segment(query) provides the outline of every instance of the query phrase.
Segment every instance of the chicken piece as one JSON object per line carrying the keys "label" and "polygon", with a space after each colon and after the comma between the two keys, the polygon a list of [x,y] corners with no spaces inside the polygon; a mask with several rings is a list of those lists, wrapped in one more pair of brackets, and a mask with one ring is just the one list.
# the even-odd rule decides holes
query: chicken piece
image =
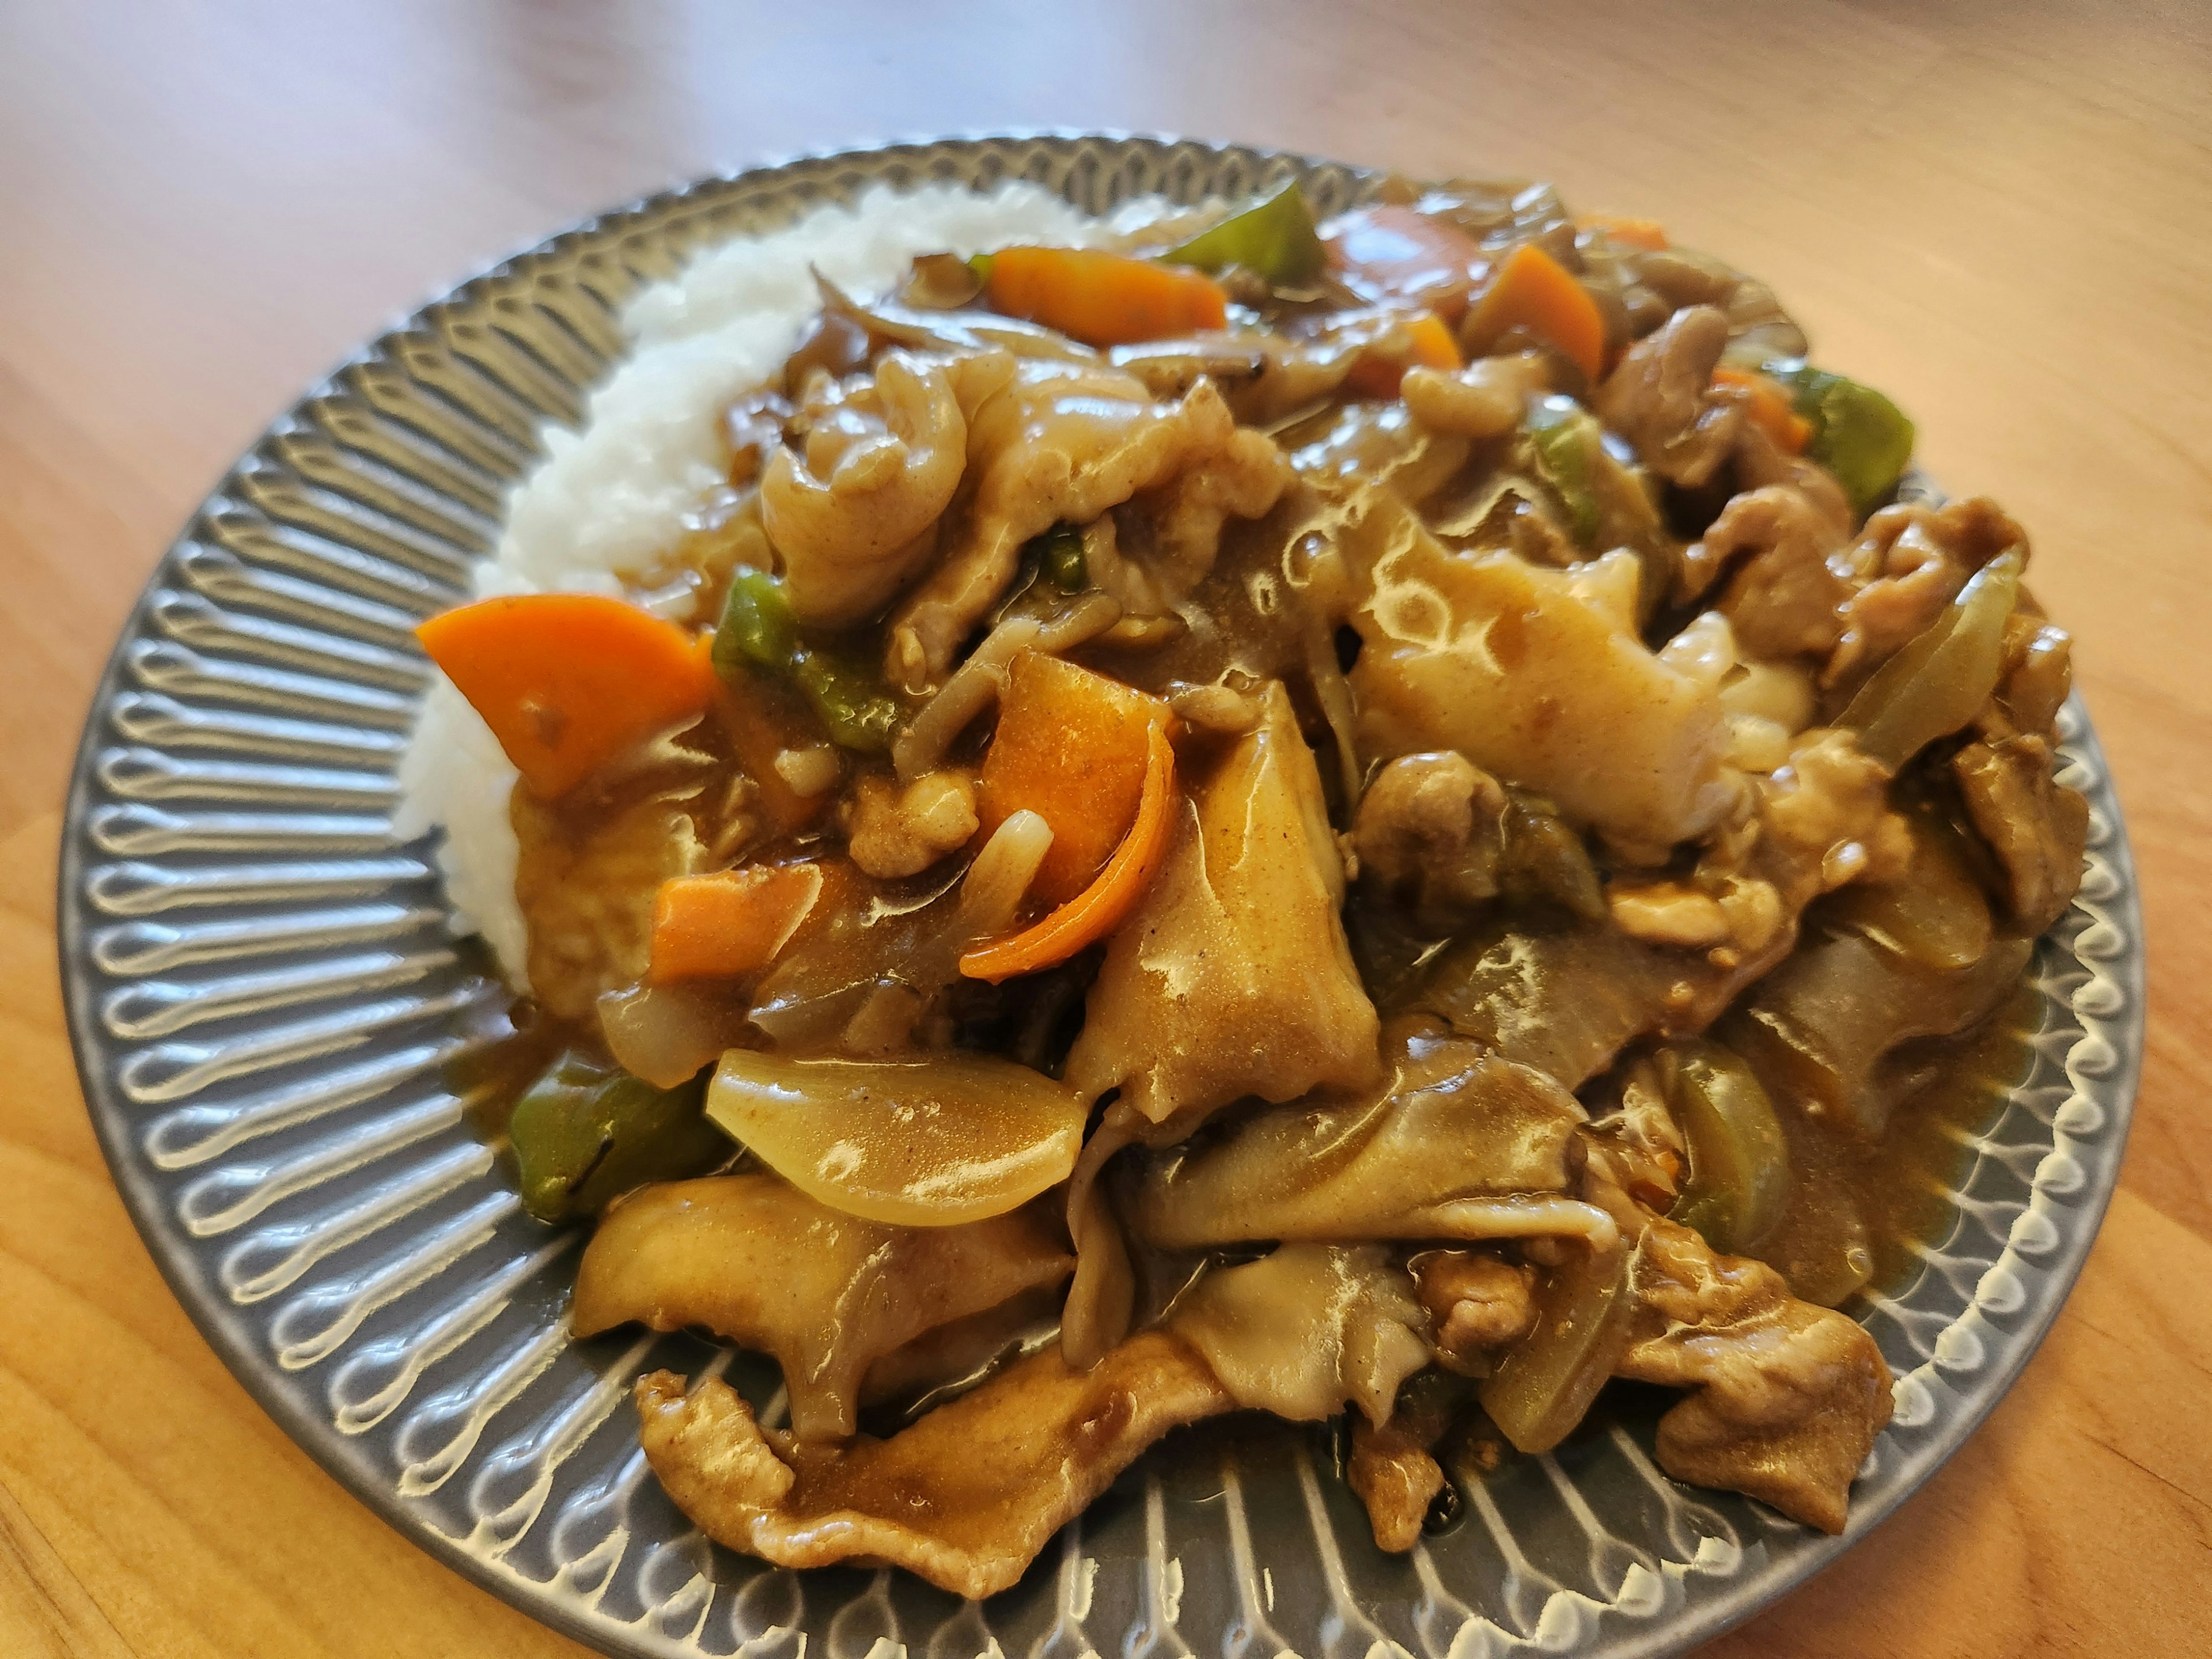
{"label": "chicken piece", "polygon": [[2043,736],[2025,733],[1996,740],[1969,742],[1954,755],[1951,765],[1970,817],[2003,872],[2007,899],[2016,927],[2026,935],[2039,935],[2063,915],[2080,884],[2089,820],[2086,797],[2057,782],[2051,744]]}
{"label": "chicken piece", "polygon": [[1361,797],[1351,837],[1363,878],[1417,908],[1471,905],[1498,894],[1507,793],[1498,783],[1455,751],[1404,756],[1382,768]]}
{"label": "chicken piece", "polygon": [[2057,715],[2071,690],[2070,637],[2064,629],[2017,610],[2007,621],[2002,673],[1994,712],[2002,716],[2002,724],[1984,720],[1979,727],[1984,736],[1994,738],[2017,732],[2054,738]]}
{"label": "chicken piece", "polygon": [[1155,1126],[1174,1118],[1190,1123],[1246,1095],[1281,1101],[1324,1085],[1358,1088],[1376,1076],[1378,1021],[1352,962],[1340,915],[1344,879],[1316,767],[1281,684],[1269,684],[1261,724],[1237,743],[1181,809],[1164,863],[1143,898],[1114,935],[1086,1002],[1086,1020],[1066,1062],[1066,1078],[1091,1099],[1119,1087],[1123,1102]]}
{"label": "chicken piece", "polygon": [[1714,388],[1711,376],[1729,341],[1729,324],[1723,312],[1708,304],[1678,310],[1661,329],[1631,347],[1599,389],[1595,409],[1608,427],[1627,439],[1644,465],[1658,476],[1690,489],[1705,484],[1732,451],[1746,417],[1741,401]]}
{"label": "chicken piece", "polygon": [[1164,483],[1139,492],[1114,512],[1120,557],[1142,562],[1170,605],[1186,598],[1212,569],[1224,524],[1231,518],[1258,519],[1271,510],[1294,477],[1278,446],[1264,434],[1239,428],[1219,453],[1202,465],[1186,468]]}
{"label": "chicken piece", "polygon": [[1128,1200],[1132,1231],[1162,1249],[1198,1249],[1261,1240],[1476,1239],[1555,1234],[1611,1240],[1612,1226],[1602,1214],[1565,1196],[1578,1164],[1583,1111],[1571,1095],[1539,1071],[1484,1054],[1473,1043],[1417,1036],[1385,1086],[1358,1097],[1302,1101],[1254,1113],[1224,1138],[1197,1150],[1177,1146],[1151,1159]]}
{"label": "chicken piece", "polygon": [[532,992],[547,1012],[562,1019],[589,1021],[600,994],[637,984],[646,970],[654,896],[663,880],[707,868],[709,854],[698,818],[697,791],[678,787],[646,795],[605,816],[586,817],[569,805],[549,805],[520,787],[511,796],[510,812],[519,850],[514,893],[527,930],[527,969]]}
{"label": "chicken piece", "polygon": [[1717,1255],[1688,1228],[1652,1217],[1644,1230],[1632,1284],[1638,1306],[1634,1339],[1614,1374],[1634,1380],[1695,1391],[1661,1419],[1656,1443],[1658,1462],[1675,1480],[1741,1492],[1832,1534],[1844,1528],[1850,1483],[1892,1411],[1891,1375],[1871,1335],[1844,1315],[1794,1300],[1778,1273],[1758,1261]]}
{"label": "chicken piece", "polygon": [[1361,1416],[1352,1419],[1350,1453],[1346,1468],[1346,1482],[1365,1506],[1376,1546],[1389,1553],[1404,1553],[1418,1542],[1429,1510],[1447,1482],[1443,1470],[1431,1452],[1450,1426],[1456,1401],[1443,1387],[1424,1385],[1446,1381],[1431,1373],[1413,1379],[1404,1389],[1388,1422],[1379,1426]]}
{"label": "chicken piece", "polygon": [[975,781],[964,773],[948,769],[927,773],[902,787],[880,776],[863,777],[841,811],[853,862],[868,875],[883,880],[914,876],[969,841],[979,827]]}
{"label": "chicken piece", "polygon": [[2008,549],[2026,549],[2025,532],[1987,497],[1972,497],[1936,508],[1903,504],[1882,509],[1870,517],[1858,541],[1832,562],[1857,587],[1840,614],[1844,627],[1824,678],[1832,685],[1870,670],[1933,623],[1974,573]]}
{"label": "chicken piece", "polygon": [[586,1249],[573,1296],[571,1325],[581,1337],[634,1320],[661,1331],[697,1325],[776,1358],[785,1371],[794,1435],[810,1441],[851,1435],[862,1380],[873,1363],[924,1334],[1066,1277],[1073,1265],[1051,1227],[1032,1208],[952,1227],[902,1227],[868,1222],[831,1210],[770,1175],[755,1173],[659,1184],[641,1188],[610,1211]]}
{"label": "chicken piece", "polygon": [[1379,1244],[1346,1248],[1290,1243],[1256,1262],[1211,1271],[1177,1302],[1164,1327],[1199,1352],[1238,1405],[1293,1420],[1319,1421],[1354,1403],[1371,1424],[1387,1422],[1403,1380],[1429,1363],[1428,1320],[1409,1277]]}
{"label": "chicken piece", "polygon": [[1535,1269],[1480,1250],[1440,1249],[1423,1252],[1408,1263],[1431,1319],[1437,1363],[1459,1374],[1477,1378],[1490,1375],[1497,1351],[1522,1339],[1534,1328],[1537,1316]]}
{"label": "chicken piece", "polygon": [[969,412],[1006,384],[1013,374],[1013,359],[1003,352],[944,360],[893,351],[878,361],[873,375],[838,381],[817,372],[792,421],[803,434],[803,458],[779,447],[765,465],[760,498],[763,526],[783,561],[787,593],[798,618],[807,626],[851,626],[876,613],[936,552],[935,524],[953,499],[966,466]]}
{"label": "chicken piece", "polygon": [[1782,484],[1796,489],[1832,527],[1831,545],[1841,545],[1850,540],[1856,525],[1855,513],[1840,483],[1826,468],[1807,458],[1784,453],[1758,424],[1747,422],[1741,429],[1732,459],[1735,481],[1740,493]]}
{"label": "chicken piece", "polygon": [[1541,356],[1528,355],[1482,358],[1455,372],[1417,366],[1407,372],[1401,384],[1400,393],[1415,422],[1432,433],[1486,441],[1504,436],[1519,428],[1528,396],[1549,390],[1549,370]]}
{"label": "chicken piece", "polygon": [[1454,554],[1383,492],[1373,492],[1349,533],[1372,553],[1372,597],[1351,619],[1364,644],[1349,678],[1360,707],[1359,736],[1368,756],[1384,757],[1453,748],[1498,778],[1548,795],[1569,820],[1595,827],[1619,842],[1661,848],[1706,832],[1727,810],[1736,791],[1721,770],[1728,726],[1714,686],[1663,661],[1644,646],[1636,629],[1637,560],[1621,550],[1564,572],[1539,568],[1508,552]]}
{"label": "chicken piece", "polygon": [[1166,1331],[1148,1331],[1116,1347],[1088,1373],[1070,1370],[1055,1346],[1040,1350],[887,1440],[861,1437],[843,1448],[805,1448],[763,1432],[747,1403],[718,1378],[685,1395],[684,1379],[663,1370],[641,1377],[635,1393],[646,1458],[673,1501],[712,1540],[786,1567],[815,1567],[846,1561],[897,1565],[953,1594],[981,1600],[1011,1587],[1055,1531],[1098,1496],[1144,1449],[1172,1428],[1231,1409],[1236,1401],[1191,1346]]}
{"label": "chicken piece", "polygon": [[1179,404],[1157,403],[1136,378],[1103,365],[1035,359],[1021,361],[1011,385],[980,406],[968,426],[967,485],[942,528],[942,556],[925,580],[893,612],[885,672],[893,682],[917,693],[942,681],[957,649],[999,599],[1017,572],[1021,546],[1056,523],[1086,524],[1137,494],[1227,458],[1237,447],[1237,428],[1221,395],[1210,381],[1200,381]]}
{"label": "chicken piece", "polygon": [[1718,604],[1746,657],[1779,660],[1799,655],[1826,657],[1844,631],[1843,611],[1852,598],[1852,586],[1828,562],[1848,531],[1847,515],[1840,524],[1815,496],[1790,484],[1768,485],[1734,497],[1685,558],[1685,588],[1698,590],[1729,566],[1742,561]]}

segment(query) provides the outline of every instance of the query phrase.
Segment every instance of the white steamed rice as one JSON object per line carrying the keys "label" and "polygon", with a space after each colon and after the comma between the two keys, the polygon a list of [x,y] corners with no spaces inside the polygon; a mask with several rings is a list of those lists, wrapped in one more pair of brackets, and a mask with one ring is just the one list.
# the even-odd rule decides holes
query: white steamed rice
{"label": "white steamed rice", "polygon": [[[824,205],[780,232],[726,243],[700,254],[676,277],[636,295],[623,319],[635,350],[590,398],[582,430],[548,426],[543,462],[512,492],[495,558],[477,567],[473,584],[479,597],[540,591],[620,592],[619,572],[643,569],[682,533],[681,517],[720,480],[722,453],[716,418],[730,400],[774,375],[818,307],[811,267],[860,294],[891,288],[915,254],[947,249],[964,254],[1018,241],[1085,243],[1107,228],[1039,186],[1017,180],[985,195],[944,184],[900,195],[879,187],[850,206]],[[437,853],[457,933],[481,932],[511,983],[526,990],[526,929],[514,893],[518,849],[507,805],[516,775],[487,726],[443,676],[435,677],[400,768],[399,834],[444,830]],[[1144,203],[1115,216],[1115,225],[1140,222],[1159,209]]]}

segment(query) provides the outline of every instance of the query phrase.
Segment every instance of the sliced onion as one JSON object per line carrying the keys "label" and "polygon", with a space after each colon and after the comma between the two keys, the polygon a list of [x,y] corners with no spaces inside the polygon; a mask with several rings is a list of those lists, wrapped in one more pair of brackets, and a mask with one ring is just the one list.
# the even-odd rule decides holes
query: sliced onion
{"label": "sliced onion", "polygon": [[708,1093],[708,1118],[803,1192],[843,1212],[896,1225],[947,1226],[1001,1215],[1067,1178],[1079,1151],[1086,1103],[1075,1091],[1024,1066],[979,1054],[951,1054],[914,1061],[799,1060],[734,1048],[726,1054]]}

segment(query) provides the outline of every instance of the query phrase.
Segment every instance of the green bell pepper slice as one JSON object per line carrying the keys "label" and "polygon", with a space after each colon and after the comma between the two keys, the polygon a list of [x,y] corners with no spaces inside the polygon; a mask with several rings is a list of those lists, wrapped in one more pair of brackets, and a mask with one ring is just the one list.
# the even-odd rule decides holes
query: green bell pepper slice
{"label": "green bell pepper slice", "polygon": [[596,1214],[614,1199],[638,1185],[706,1173],[727,1160],[733,1148],[702,1114],[708,1071],[672,1090],[660,1090],[607,1063],[572,1050],[562,1056],[524,1093],[510,1120],[509,1134],[517,1158],[524,1208],[538,1219],[556,1223]]}
{"label": "green bell pepper slice", "polygon": [[1249,270],[1275,288],[1296,288],[1312,283],[1322,271],[1327,257],[1311,212],[1296,182],[1168,250],[1161,258],[1168,263],[1187,265],[1216,275],[1233,266]]}
{"label": "green bell pepper slice", "polygon": [[1915,441],[1915,426],[1887,396],[1870,386],[1826,371],[1785,362],[1767,364],[1765,372],[1793,389],[1795,408],[1813,427],[1807,453],[1837,477],[1861,520],[1892,495],[1911,459]]}

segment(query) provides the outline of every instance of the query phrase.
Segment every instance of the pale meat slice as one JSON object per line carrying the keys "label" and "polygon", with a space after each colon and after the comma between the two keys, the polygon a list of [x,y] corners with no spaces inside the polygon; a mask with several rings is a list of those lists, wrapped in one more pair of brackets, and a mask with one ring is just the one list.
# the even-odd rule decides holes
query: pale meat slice
{"label": "pale meat slice", "polygon": [[1575,1175],[1583,1113],[1573,1096],[1540,1071],[1485,1054],[1475,1044],[1455,1040],[1418,1041],[1385,1085],[1364,1096],[1304,1101],[1261,1110],[1204,1149],[1171,1148],[1153,1157],[1130,1199],[1133,1231],[1163,1249],[1193,1249],[1267,1239],[1344,1242],[1376,1238],[1483,1238],[1559,1233],[1610,1244],[1614,1226],[1603,1212],[1565,1195]]}
{"label": "pale meat slice", "polygon": [[1345,1468],[1346,1480],[1365,1507],[1376,1546],[1387,1553],[1406,1553],[1419,1541],[1428,1511],[1446,1483],[1446,1475],[1432,1452],[1450,1426],[1456,1401],[1447,1388],[1423,1384],[1449,1382],[1449,1379],[1431,1373],[1409,1383],[1388,1421],[1379,1425],[1362,1417],[1352,1419],[1350,1452]]}
{"label": "pale meat slice", "polygon": [[934,568],[891,615],[886,674],[915,693],[943,682],[960,647],[1001,596],[1017,571],[1022,544],[1059,523],[1081,525],[1188,470],[1211,465],[1237,450],[1238,432],[1230,410],[1211,382],[1200,381],[1179,403],[1158,403],[1138,379],[1102,364],[1030,360],[1020,362],[1012,384],[981,404],[968,424],[965,483],[939,527],[940,556]]}
{"label": "pale meat slice", "polygon": [[1730,453],[1745,422],[1743,405],[1734,397],[1713,386],[1712,374],[1729,339],[1729,319],[1715,306],[1690,306],[1676,312],[1662,327],[1631,347],[1597,392],[1595,408],[1607,427],[1626,438],[1647,468],[1674,483],[1693,488],[1705,483]]}
{"label": "pale meat slice", "polygon": [[1654,1217],[1644,1232],[1634,1281],[1638,1304],[1636,1336],[1614,1374],[1630,1379],[1694,1391],[1661,1419],[1656,1444],[1660,1466],[1678,1480],[1741,1492],[1831,1534],[1843,1530],[1851,1482],[1893,1409],[1891,1375],[1872,1336],[1844,1314],[1793,1299],[1781,1275],[1761,1262],[1717,1254],[1692,1230]]}
{"label": "pale meat slice", "polygon": [[1354,533],[1372,557],[1372,597],[1351,619],[1364,646],[1349,677],[1361,711],[1358,736],[1370,759],[1454,749],[1493,775],[1550,796],[1565,816],[1628,845],[1664,848],[1711,830],[1735,798],[1722,766],[1728,736],[1724,711],[1713,685],[1655,656],[1637,635],[1635,559],[1620,552],[1566,571],[1540,568],[1507,551],[1459,555],[1444,547],[1412,514],[1379,491],[1370,493]]}
{"label": "pale meat slice", "polygon": [[916,1229],[867,1222],[828,1208],[771,1175],[744,1174],[644,1187],[610,1211],[586,1248],[574,1291],[572,1325],[583,1336],[633,1320],[662,1331],[697,1325],[775,1358],[784,1370],[794,1433],[808,1441],[852,1434],[863,1379],[873,1363],[922,1334],[1065,1278],[1074,1266],[1054,1228],[1031,1208],[957,1226]]}
{"label": "pale meat slice", "polygon": [[1087,1000],[1085,1024],[1067,1061],[1066,1079],[1091,1099],[1119,1087],[1122,1102],[1154,1126],[1173,1118],[1188,1127],[1207,1112],[1248,1095],[1283,1101],[1322,1085],[1361,1087],[1377,1073],[1378,1020],[1352,961],[1339,913],[1344,881],[1315,764],[1281,684],[1268,685],[1259,725],[1240,739],[1182,810],[1163,868],[1132,915],[1115,933]]}
{"label": "pale meat slice", "polygon": [[720,1380],[708,1380],[687,1398],[684,1379],[661,1370],[636,1384],[641,1442],[649,1464],[678,1507],[714,1540],[790,1568],[846,1564],[898,1565],[952,1593],[980,1600],[1011,1587],[1055,1531],[1084,1509],[1149,1446],[1173,1428],[1230,1410],[1236,1402],[1194,1349],[1170,1333],[1152,1330],[1116,1346],[1091,1371],[1075,1371],[1048,1346],[889,1439],[860,1438],[842,1448],[801,1449],[763,1433],[746,1402]]}

